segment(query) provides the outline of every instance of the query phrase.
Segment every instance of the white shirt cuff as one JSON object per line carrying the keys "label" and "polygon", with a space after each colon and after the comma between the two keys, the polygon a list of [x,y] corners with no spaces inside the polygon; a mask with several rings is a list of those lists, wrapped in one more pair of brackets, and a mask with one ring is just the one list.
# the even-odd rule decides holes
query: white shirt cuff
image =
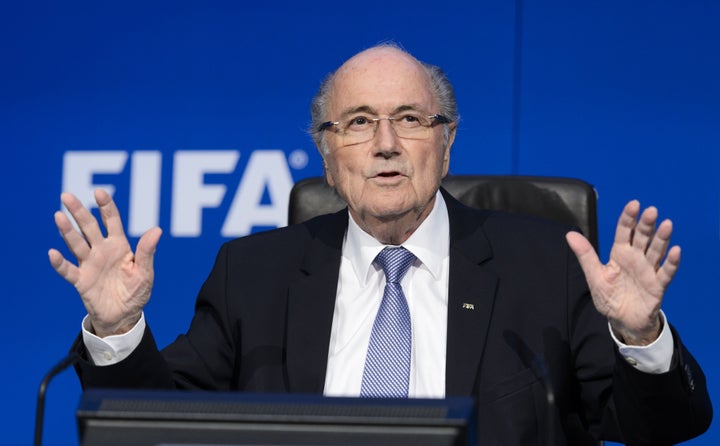
{"label": "white shirt cuff", "polygon": [[674,348],[674,340],[664,313],[661,309],[660,315],[663,328],[658,338],[652,343],[646,346],[632,346],[622,343],[614,334],[608,323],[608,327],[612,338],[618,346],[620,353],[628,363],[638,370],[647,373],[657,374],[664,373],[670,370]]}
{"label": "white shirt cuff", "polygon": [[121,335],[115,335],[102,338],[97,336],[90,331],[90,325],[87,315],[82,322],[82,337],[87,351],[96,366],[106,366],[116,364],[129,356],[140,343],[142,339],[146,325],[143,312],[140,319],[130,331]]}

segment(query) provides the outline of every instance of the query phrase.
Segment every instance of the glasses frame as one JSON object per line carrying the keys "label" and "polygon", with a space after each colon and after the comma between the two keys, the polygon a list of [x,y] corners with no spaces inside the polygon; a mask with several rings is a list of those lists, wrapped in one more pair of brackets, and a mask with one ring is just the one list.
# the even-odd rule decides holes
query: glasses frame
{"label": "glasses frame", "polygon": [[[432,121],[427,125],[420,125],[427,128],[432,127],[437,124],[449,124],[453,122],[446,116],[439,114],[438,114],[424,116]],[[386,117],[366,118],[374,123],[373,131],[373,135],[376,133],[380,120],[388,120],[392,124],[393,121],[403,116],[397,117],[391,115]],[[339,121],[327,121],[320,124],[317,129],[317,132],[322,132],[332,128],[336,128],[342,123]],[[395,130],[394,125],[393,128]],[[343,134],[342,130],[340,130]]]}

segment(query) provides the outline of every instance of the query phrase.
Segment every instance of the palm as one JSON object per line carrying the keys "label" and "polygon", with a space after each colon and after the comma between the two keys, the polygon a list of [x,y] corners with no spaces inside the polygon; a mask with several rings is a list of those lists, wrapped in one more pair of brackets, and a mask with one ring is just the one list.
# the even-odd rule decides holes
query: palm
{"label": "palm", "polygon": [[56,250],[50,250],[50,262],[58,273],[76,287],[88,312],[92,324],[97,334],[112,334],[124,331],[136,321],[149,298],[153,280],[152,257],[160,235],[159,228],[151,229],[138,242],[137,255],[133,253],[123,231],[119,215],[112,199],[105,192],[97,191],[96,198],[108,233],[107,238],[103,236],[95,219],[79,202],[75,197],[69,194],[63,194],[63,202],[81,227],[82,235],[73,228],[68,218],[61,212],[56,213],[56,223],[68,246],[78,260],[77,267],[68,261]]}
{"label": "palm", "polygon": [[657,212],[655,208],[647,208],[639,218],[639,203],[633,200],[625,208],[618,222],[615,238],[608,263],[603,266],[589,243],[577,233],[568,234],[568,241],[579,260],[587,279],[595,306],[600,313],[606,316],[617,333],[630,342],[645,344],[653,341],[658,333],[659,325],[658,315],[665,290],[676,272],[680,258],[680,250],[677,246],[667,250],[672,229],[670,220],[663,221],[656,230]]}
{"label": "palm", "polygon": [[79,261],[79,269],[78,280],[75,286],[82,298],[90,314],[99,322],[121,319],[122,315],[131,312],[137,313],[147,301],[152,283],[152,275],[145,271],[140,270],[134,263],[134,256],[127,242],[106,239],[98,245],[94,246],[88,259]]}

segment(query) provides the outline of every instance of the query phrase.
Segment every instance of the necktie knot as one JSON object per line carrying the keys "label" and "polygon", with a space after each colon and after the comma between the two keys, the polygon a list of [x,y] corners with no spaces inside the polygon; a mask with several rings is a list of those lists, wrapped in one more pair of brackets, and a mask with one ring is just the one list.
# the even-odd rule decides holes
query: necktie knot
{"label": "necktie knot", "polygon": [[416,257],[409,251],[403,247],[386,247],[376,256],[375,261],[383,270],[386,276],[386,281],[389,283],[399,283],[407,272],[414,261]]}

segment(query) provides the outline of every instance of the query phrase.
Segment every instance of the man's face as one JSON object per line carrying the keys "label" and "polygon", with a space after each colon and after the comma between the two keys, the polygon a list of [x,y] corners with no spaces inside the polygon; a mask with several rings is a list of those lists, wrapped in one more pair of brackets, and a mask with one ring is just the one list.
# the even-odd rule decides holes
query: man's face
{"label": "man's face", "polygon": [[[432,126],[424,140],[399,138],[390,122],[384,119],[379,121],[375,134],[366,142],[342,146],[348,140],[335,131],[327,131],[324,135],[328,151],[325,155],[327,181],[348,204],[350,211],[357,222],[376,221],[386,222],[414,216],[421,221],[428,213],[441,180],[447,174],[452,137],[445,148],[442,125]],[[431,91],[430,81],[424,69],[414,60],[395,49],[386,48],[366,51],[346,62],[335,75],[328,105],[327,120],[342,121],[357,115],[372,118],[403,115],[402,111],[419,112],[423,115],[432,115],[440,112],[437,102]]]}

